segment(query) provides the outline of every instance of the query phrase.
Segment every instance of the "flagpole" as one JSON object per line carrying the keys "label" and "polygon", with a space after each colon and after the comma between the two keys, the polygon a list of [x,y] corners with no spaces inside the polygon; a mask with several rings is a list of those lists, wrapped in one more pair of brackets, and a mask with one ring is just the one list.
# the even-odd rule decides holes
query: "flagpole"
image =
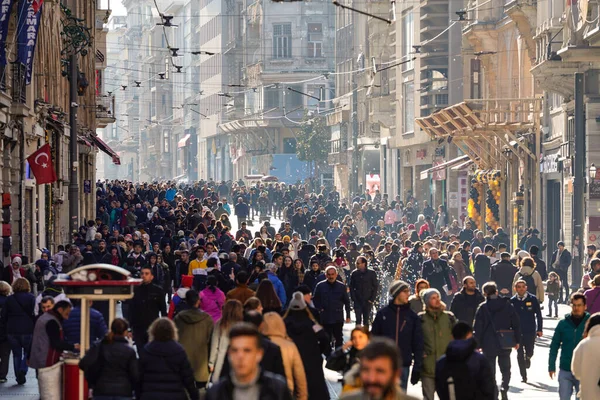
{"label": "flagpole", "polygon": [[[69,228],[70,226],[69,240],[73,232],[78,230],[79,226],[79,195],[78,172],[78,144],[77,140],[78,136],[77,121],[78,97],[77,87],[78,71],[77,46],[72,46],[73,50],[70,56],[69,69],[70,83],[69,87],[70,91],[70,110],[69,114],[70,134],[70,161],[69,200]],[[73,17],[77,18],[77,0],[71,0],[71,11]]]}

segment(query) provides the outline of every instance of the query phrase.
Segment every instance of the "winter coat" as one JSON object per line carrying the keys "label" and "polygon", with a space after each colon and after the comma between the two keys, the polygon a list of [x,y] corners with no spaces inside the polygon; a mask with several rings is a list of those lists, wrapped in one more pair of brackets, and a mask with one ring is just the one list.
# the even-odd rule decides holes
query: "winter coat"
{"label": "winter coat", "polygon": [[474,261],[474,277],[476,281],[481,285],[490,280],[491,269],[491,265],[490,258],[484,254],[480,253],[475,256]]}
{"label": "winter coat", "polygon": [[527,335],[532,335],[538,332],[543,332],[543,319],[539,302],[535,296],[529,293],[526,293],[524,300],[520,300],[516,295],[511,298],[511,302],[519,318],[522,334]]}
{"label": "winter coat", "polygon": [[284,321],[277,313],[266,313],[264,316],[264,321],[260,328],[262,334],[268,336],[272,342],[276,344],[280,347],[288,385],[288,387],[294,395],[294,399],[299,399],[304,400],[308,399],[307,382],[303,362],[297,347],[292,340],[288,337]]}
{"label": "winter coat", "polygon": [[583,339],[577,346],[574,351],[571,363],[571,369],[573,374],[580,382],[580,391],[578,395],[581,400],[585,400],[600,399],[600,387],[598,384],[598,370],[600,355],[600,326],[594,326],[589,330],[587,338]]}
{"label": "winter coat", "polygon": [[435,374],[436,361],[445,353],[448,345],[452,339],[452,329],[456,323],[456,319],[451,312],[426,310],[418,314],[422,322],[424,346],[424,355],[422,376],[434,378]]}
{"label": "winter coat", "polygon": [[[571,264],[572,260],[572,256],[570,252],[565,248],[560,255],[558,262],[558,270],[561,271],[566,272]],[[551,259],[550,266],[553,270],[557,269],[554,264],[557,260],[558,254],[558,249],[553,252]]]}
{"label": "winter coat", "polygon": [[308,391],[311,399],[329,399],[329,394],[324,375],[322,354],[328,356],[330,352],[330,346],[329,337],[323,328],[316,333],[313,328],[315,324],[309,317],[305,310],[294,311],[290,310],[287,316],[284,320],[288,336],[291,338],[296,345],[301,356],[306,376]]}
{"label": "winter coat", "polygon": [[421,277],[429,282],[431,288],[435,288],[442,293],[444,292],[443,287],[445,284],[450,289],[452,286],[450,279],[449,272],[449,268],[447,263],[444,259],[439,259],[435,262],[430,259],[423,263]]}
{"label": "winter coat", "polygon": [[457,278],[457,283],[459,283],[460,284],[465,277],[471,275],[470,271],[463,260],[456,260],[454,261],[450,261],[449,264],[452,269],[456,272]]}
{"label": "winter coat", "polygon": [[344,306],[346,310],[346,318],[350,318],[350,304],[345,284],[337,281],[330,283],[326,280],[318,283],[315,288],[313,298],[314,307],[319,310],[321,323],[324,324],[344,323]]}
{"label": "winter coat", "polygon": [[424,303],[422,299],[415,294],[416,295],[411,295],[409,298],[409,303],[411,310],[412,310],[417,314],[418,314],[423,311],[424,311]]}
{"label": "winter coat", "polygon": [[[69,343],[74,345],[81,342],[80,336],[81,330],[81,307],[73,307],[69,316],[69,318],[62,323],[64,334],[64,339]],[[89,329],[90,339],[90,345],[105,337],[108,330],[106,323],[102,314],[97,310],[93,308],[90,308],[88,317],[90,321]]]}
{"label": "winter coat", "polygon": [[129,320],[132,328],[142,331],[146,331],[154,320],[160,316],[166,316],[165,294],[162,288],[153,284],[143,284],[134,288],[134,297],[130,300],[129,309]]}
{"label": "winter coat", "polygon": [[[549,279],[546,283],[547,287],[546,288],[546,292],[549,298],[553,300],[557,300],[559,296],[561,284],[558,280],[551,282]],[[590,305],[590,300],[586,297],[588,306]]]}
{"label": "winter coat", "polygon": [[229,291],[226,296],[226,300],[239,300],[243,305],[248,298],[252,297],[256,294],[253,290],[249,289],[247,285],[243,284],[238,284],[237,287]]}
{"label": "winter coat", "polygon": [[[102,343],[100,348],[102,360],[102,368],[93,388],[95,396],[114,396],[131,397],[139,381],[139,368],[137,356],[135,351],[124,337],[119,337],[114,339],[112,343],[108,343],[105,339]],[[80,362],[80,368],[85,370],[89,365],[85,356]]]}
{"label": "winter coat", "polygon": [[318,283],[325,280],[326,279],[325,275],[322,271],[318,270],[319,271],[314,271],[310,269],[306,269],[304,275],[304,279],[303,284],[307,285],[311,290],[313,293],[315,288]]}
{"label": "winter coat", "polygon": [[372,269],[366,269],[363,271],[356,269],[351,273],[349,286],[351,298],[354,303],[363,304],[371,303],[372,305],[375,301],[378,293],[378,281],[377,274]]}
{"label": "winter coat", "polygon": [[[463,340],[454,340],[449,343],[445,354],[436,362],[435,380],[436,392],[441,400],[459,399],[462,400],[486,400],[495,398],[495,378],[489,363],[485,356],[477,351],[477,343],[474,338]],[[449,385],[447,381],[449,377],[453,377],[454,381],[454,396],[450,396],[449,389]],[[466,378],[470,381],[465,382]]]}
{"label": "winter coat", "polygon": [[210,287],[206,287],[205,289],[200,292],[201,303],[200,306],[201,310],[210,315],[213,321],[216,322],[221,318],[223,305],[225,304],[226,298],[224,292],[217,288],[216,287],[212,289]]}
{"label": "winter coat", "polygon": [[[257,382],[260,388],[259,397],[260,400],[291,400],[293,399],[284,379],[280,376],[270,373],[267,371],[261,371]],[[207,391],[206,400],[233,400],[234,386],[231,377],[227,376],[223,380],[216,384]]]}
{"label": "winter coat", "polygon": [[287,298],[285,288],[281,280],[273,273],[269,271],[267,274],[268,279],[272,282],[276,293],[278,297],[281,302],[281,304],[286,304]]}
{"label": "winter coat", "polygon": [[474,317],[478,307],[485,299],[479,290],[475,289],[475,293],[472,295],[467,294],[464,288],[454,296],[451,305],[450,310],[459,321],[467,322],[471,326],[473,323]]}
{"label": "winter coat", "polygon": [[[496,282],[499,294],[508,296],[512,293],[513,285],[513,281],[514,277],[518,270],[509,260],[503,261],[501,260],[493,265],[491,269],[490,276],[490,280]],[[485,282],[479,282],[480,286]],[[503,290],[505,291],[503,294]]]}
{"label": "winter coat", "polygon": [[35,298],[31,293],[23,292],[15,293],[7,297],[5,304],[2,309],[0,318],[1,324],[2,335],[6,334],[17,335],[29,335],[33,334],[35,322],[34,310],[35,306]]}
{"label": "winter coat", "polygon": [[145,345],[140,354],[140,380],[139,389],[136,393],[141,400],[162,400],[166,399],[175,400],[199,400],[199,393],[195,386],[194,373],[191,367],[184,349],[180,344],[172,340],[165,342],[153,341]]}
{"label": "winter coat", "polygon": [[[570,313],[566,314],[564,319],[560,320],[556,327],[551,343],[550,347],[549,364],[548,371],[552,371],[556,372],[556,361],[560,347],[560,359],[559,366],[560,370],[571,372],[571,363],[574,350],[581,341],[586,323],[590,316],[589,312],[585,312],[584,318],[577,327],[574,323]],[[598,371],[598,367],[593,370]]]}
{"label": "winter coat", "polygon": [[587,310],[590,314],[593,314],[600,311],[600,286],[587,290],[584,294],[586,298]]}
{"label": "winter coat", "polygon": [[178,330],[179,342],[185,350],[187,357],[194,372],[194,378],[196,382],[207,382],[209,374],[208,366],[209,358],[209,350],[213,327],[213,321],[210,315],[197,309],[190,309],[178,313],[174,320]]}
{"label": "winter coat", "polygon": [[411,308],[409,304],[399,306],[391,302],[387,306],[378,311],[372,326],[371,335],[385,337],[394,340],[401,351],[402,355],[403,366],[408,367],[412,365],[414,359],[414,369],[420,371],[422,367],[424,351],[424,343],[422,325],[421,321],[417,314]]}
{"label": "winter coat", "polygon": [[217,323],[212,333],[210,345],[209,368],[213,368],[213,372],[210,376],[210,381],[214,383],[219,381],[224,362],[229,344],[229,339],[228,332],[221,329],[218,323]]}
{"label": "winter coat", "polygon": [[[282,354],[280,347],[273,342],[267,337],[261,334],[261,340],[263,351],[263,356],[260,362],[260,366],[262,370],[270,372],[274,374],[280,375],[285,378],[285,371]],[[225,356],[221,373],[221,378],[229,376],[231,367],[230,366],[228,357]]]}
{"label": "winter coat", "polygon": [[514,289],[514,285],[517,281],[521,279],[527,281],[525,282],[531,281],[531,277],[535,286],[535,289],[528,286],[527,291],[535,295],[540,302],[540,303],[544,303],[544,287],[542,279],[539,273],[533,268],[526,266],[522,266],[519,270],[514,276],[513,283],[513,295],[517,293]]}
{"label": "winter coat", "polygon": [[[480,305],[475,315],[474,328],[474,335],[483,351],[484,354],[497,355],[501,351],[499,338],[496,332],[502,330],[513,330],[515,337],[515,343],[520,343],[521,339],[520,321],[516,312],[511,303],[509,298],[503,297],[490,296],[486,301]],[[493,326],[490,318],[490,316],[493,320]]]}

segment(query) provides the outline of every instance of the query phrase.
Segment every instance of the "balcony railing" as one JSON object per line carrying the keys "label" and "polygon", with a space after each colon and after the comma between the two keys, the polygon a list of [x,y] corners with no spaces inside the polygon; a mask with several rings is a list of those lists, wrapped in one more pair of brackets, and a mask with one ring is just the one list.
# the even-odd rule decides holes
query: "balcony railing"
{"label": "balcony railing", "polygon": [[99,128],[106,127],[109,123],[113,123],[117,120],[114,115],[114,96],[96,96],[96,121]]}
{"label": "balcony railing", "polygon": [[25,65],[15,61],[12,65],[12,98],[13,102],[21,104],[26,104],[26,77],[27,69]]}

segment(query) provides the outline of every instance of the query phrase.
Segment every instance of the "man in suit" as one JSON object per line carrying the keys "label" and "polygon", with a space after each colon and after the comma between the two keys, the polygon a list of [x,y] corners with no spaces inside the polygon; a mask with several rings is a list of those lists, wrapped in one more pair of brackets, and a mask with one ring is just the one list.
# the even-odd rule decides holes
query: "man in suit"
{"label": "man in suit", "polygon": [[[565,248],[564,242],[560,241],[557,244],[557,249],[553,252],[550,265],[551,265],[551,270],[556,272],[559,276],[562,283],[560,290],[559,302],[566,304],[569,298],[568,270],[571,264],[572,260],[572,256],[570,252]],[[564,298],[563,296],[563,287],[565,292]]]}

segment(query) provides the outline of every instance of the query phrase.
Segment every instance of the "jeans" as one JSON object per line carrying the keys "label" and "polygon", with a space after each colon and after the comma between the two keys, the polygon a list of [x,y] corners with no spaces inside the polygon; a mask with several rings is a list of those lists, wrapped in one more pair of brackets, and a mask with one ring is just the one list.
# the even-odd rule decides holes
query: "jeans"
{"label": "jeans", "polygon": [[334,341],[334,348],[342,347],[343,343],[343,322],[340,323],[323,324],[324,329],[328,334],[330,338],[330,343]]}
{"label": "jeans", "polygon": [[435,392],[435,379],[430,377],[422,377],[422,391],[424,400],[434,400]]}
{"label": "jeans", "polygon": [[[511,349],[504,349],[495,354],[491,353],[487,354],[484,353],[492,369],[492,376],[495,377],[496,375],[496,359],[502,375],[501,390],[508,391],[511,374],[511,362],[510,357],[511,353]],[[497,383],[496,386],[496,398],[497,396]]]}
{"label": "jeans", "polygon": [[548,316],[552,316],[552,307],[554,303],[554,310],[555,316],[558,316],[558,299],[549,298],[549,303],[548,308],[549,306],[548,312]]}
{"label": "jeans", "polygon": [[523,378],[527,379],[527,360],[531,359],[533,355],[534,351],[534,346],[536,338],[536,333],[525,333],[521,335],[521,343],[517,351],[517,356],[520,373]]}
{"label": "jeans", "polygon": [[27,359],[30,351],[32,340],[32,335],[21,335],[7,334],[8,340],[10,345],[13,356],[13,362],[15,375],[22,371],[23,374],[27,374],[28,368],[27,363]]}
{"label": "jeans", "polygon": [[[559,302],[568,302],[569,298],[569,294],[568,273],[568,269],[565,271],[557,269],[555,269],[555,272],[559,275],[561,282],[561,284],[559,294],[559,298],[560,298]],[[563,295],[563,289],[565,292],[564,298]]]}
{"label": "jeans", "polygon": [[400,383],[401,388],[406,392],[407,390],[408,384],[410,377],[410,367],[402,367],[402,369]]}
{"label": "jeans", "polygon": [[574,377],[571,371],[567,371],[560,369],[558,374],[559,392],[559,400],[570,400],[572,396],[574,389],[576,394],[579,391],[580,382]]}
{"label": "jeans", "polygon": [[371,316],[372,304],[368,302],[363,303],[359,303],[355,302],[354,307],[356,318],[356,325],[362,325],[369,328]]}

